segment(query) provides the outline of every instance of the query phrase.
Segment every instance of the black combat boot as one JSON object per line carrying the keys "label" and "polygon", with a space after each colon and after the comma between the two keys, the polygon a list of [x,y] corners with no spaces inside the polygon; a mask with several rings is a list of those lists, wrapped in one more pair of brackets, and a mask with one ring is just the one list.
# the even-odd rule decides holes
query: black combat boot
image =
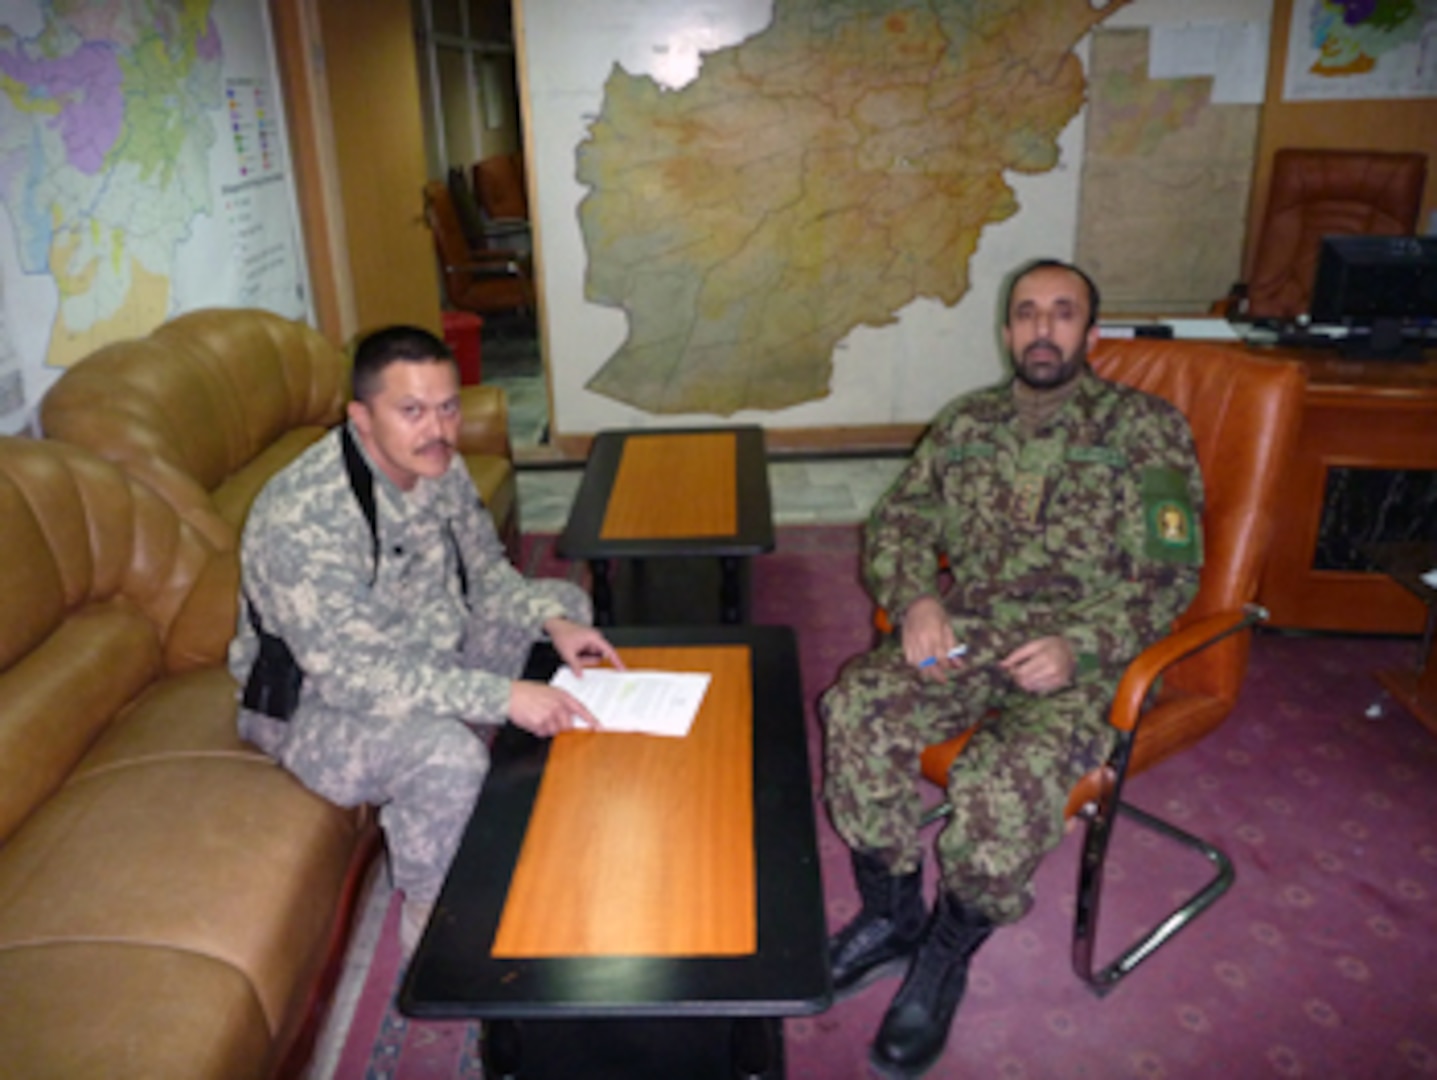
{"label": "black combat boot", "polygon": [[854,874],[862,904],[860,913],[828,943],[833,988],[838,995],[855,991],[877,978],[890,968],[896,973],[903,961],[914,952],[922,938],[926,913],[922,895],[922,869],[901,875],[893,875],[884,863],[871,854],[852,852]]}
{"label": "black combat boot", "polygon": [[970,958],[993,931],[992,921],[964,906],[945,891],[941,891],[927,930],[901,987],[883,1018],[869,1058],[881,1075],[896,1080],[918,1077],[938,1059],[944,1049],[954,1013],[965,992]]}

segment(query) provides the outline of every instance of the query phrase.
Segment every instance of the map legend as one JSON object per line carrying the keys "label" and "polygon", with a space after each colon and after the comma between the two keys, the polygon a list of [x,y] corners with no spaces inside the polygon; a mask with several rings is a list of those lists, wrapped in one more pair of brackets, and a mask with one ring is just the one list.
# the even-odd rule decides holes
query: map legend
{"label": "map legend", "polygon": [[256,79],[232,78],[226,83],[226,101],[229,125],[237,160],[237,172],[240,177],[249,178],[267,174],[279,167],[276,158],[279,142],[276,117],[265,86]]}

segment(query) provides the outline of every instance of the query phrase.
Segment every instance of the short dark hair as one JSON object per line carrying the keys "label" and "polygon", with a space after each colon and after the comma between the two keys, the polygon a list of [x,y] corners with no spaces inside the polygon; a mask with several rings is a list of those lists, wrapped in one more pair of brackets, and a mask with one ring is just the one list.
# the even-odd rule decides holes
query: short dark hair
{"label": "short dark hair", "polygon": [[412,326],[396,325],[370,333],[360,341],[355,351],[351,380],[352,393],[355,400],[367,403],[379,390],[380,378],[384,369],[394,362],[446,362],[452,365],[456,363],[451,350],[442,340],[427,330]]}
{"label": "short dark hair", "polygon": [[1100,301],[1099,290],[1092,278],[1084,271],[1072,263],[1053,258],[1039,258],[1023,265],[1011,279],[1005,292],[1003,308],[1003,324],[1010,325],[1012,298],[1017,285],[1022,279],[1035,272],[1046,269],[1058,269],[1070,272],[1078,276],[1086,284],[1090,307],[1087,328],[1094,326],[1098,320]]}

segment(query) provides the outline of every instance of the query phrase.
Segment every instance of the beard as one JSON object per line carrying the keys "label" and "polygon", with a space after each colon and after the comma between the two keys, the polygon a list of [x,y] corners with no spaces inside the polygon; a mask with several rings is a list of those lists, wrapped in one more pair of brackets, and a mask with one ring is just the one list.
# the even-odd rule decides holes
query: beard
{"label": "beard", "polygon": [[1086,363],[1086,342],[1081,343],[1071,354],[1065,356],[1055,343],[1046,339],[1039,339],[1026,346],[1021,357],[1010,352],[1016,378],[1032,389],[1045,390],[1058,388],[1073,380],[1083,369]]}

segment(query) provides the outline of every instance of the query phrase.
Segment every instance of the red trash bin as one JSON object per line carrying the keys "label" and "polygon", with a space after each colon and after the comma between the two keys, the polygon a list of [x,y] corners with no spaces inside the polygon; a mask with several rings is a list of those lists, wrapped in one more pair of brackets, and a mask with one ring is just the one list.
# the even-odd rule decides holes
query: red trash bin
{"label": "red trash bin", "polygon": [[482,319],[477,315],[465,312],[444,311],[442,315],[443,337],[454,356],[459,368],[461,385],[478,385],[481,380],[481,364],[480,341]]}

